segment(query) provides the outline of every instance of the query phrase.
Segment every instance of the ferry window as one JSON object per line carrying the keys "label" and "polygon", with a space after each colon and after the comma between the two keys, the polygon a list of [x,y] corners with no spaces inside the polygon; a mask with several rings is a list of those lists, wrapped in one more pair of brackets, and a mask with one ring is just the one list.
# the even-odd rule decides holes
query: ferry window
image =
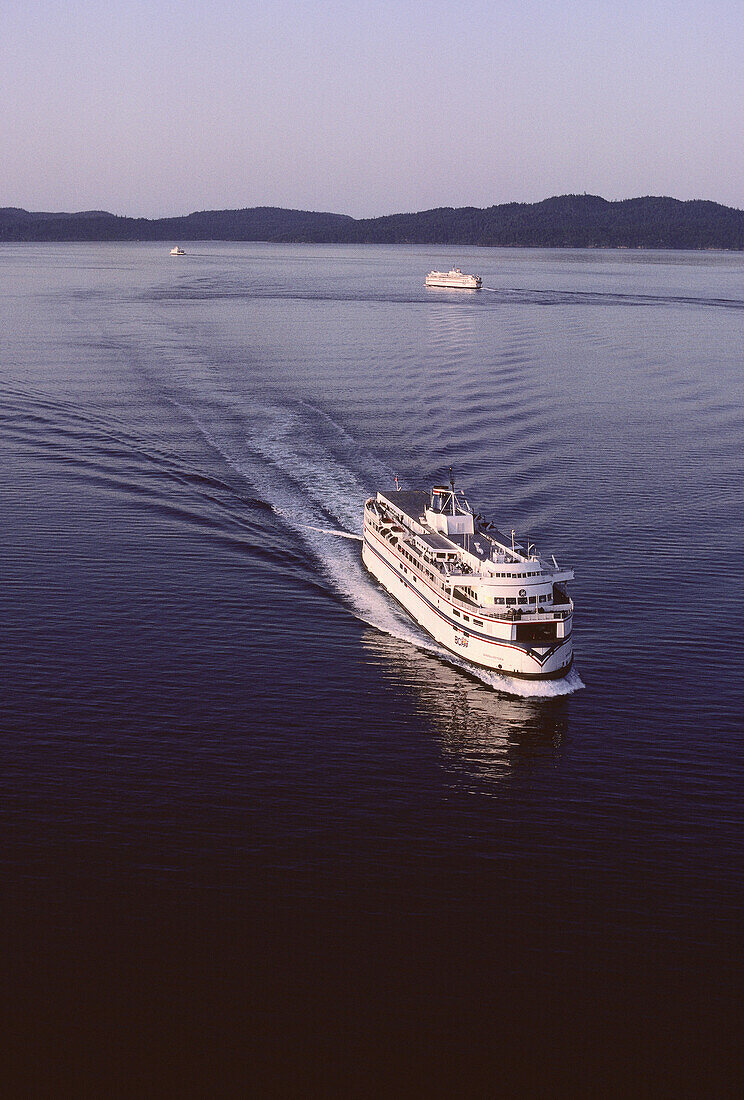
{"label": "ferry window", "polygon": [[546,596],[544,595],[540,595],[539,598],[539,602],[545,602],[546,600]]}
{"label": "ferry window", "polygon": [[495,596],[494,603],[503,605],[505,601],[503,597],[496,597]]}
{"label": "ferry window", "polygon": [[469,622],[470,621],[470,617],[466,614],[463,613],[463,616],[462,616],[464,620]]}
{"label": "ferry window", "polygon": [[475,618],[473,618],[473,623],[477,625],[482,627],[484,625],[482,621]]}
{"label": "ferry window", "polygon": [[533,604],[536,603],[536,596],[529,596],[529,603]]}
{"label": "ferry window", "polygon": [[548,602],[552,602],[552,595],[550,594],[549,593],[546,597],[546,601]]}
{"label": "ferry window", "polygon": [[525,597],[520,597],[518,602],[520,603],[518,604],[527,604],[528,602],[527,598]]}
{"label": "ferry window", "polygon": [[506,604],[508,605],[512,605],[516,604],[516,599],[512,597],[507,597],[506,600]]}
{"label": "ferry window", "polygon": [[460,617],[460,613],[457,609],[453,609],[453,612],[455,616]]}

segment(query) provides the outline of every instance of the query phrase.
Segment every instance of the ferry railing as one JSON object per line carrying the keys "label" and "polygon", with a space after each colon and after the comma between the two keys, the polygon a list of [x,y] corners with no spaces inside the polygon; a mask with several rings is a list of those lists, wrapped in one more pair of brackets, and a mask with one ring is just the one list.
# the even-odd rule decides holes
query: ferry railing
{"label": "ferry railing", "polygon": [[485,607],[458,599],[445,589],[442,593],[455,607],[473,617],[510,622],[514,621],[518,622],[526,619],[539,621],[558,620],[565,620],[573,614],[574,607],[573,603],[556,607],[552,604],[502,607],[497,608]]}
{"label": "ferry railing", "polygon": [[[550,619],[564,620],[574,613],[574,605],[572,600],[557,605],[552,603],[502,606],[482,606],[456,596],[447,586],[435,583],[436,590],[458,609],[472,616],[510,622],[528,618],[543,621]],[[451,573],[446,581],[454,579]],[[468,578],[463,576],[461,582],[466,582]]]}
{"label": "ferry railing", "polygon": [[[574,608],[573,601],[556,606],[554,604],[524,605],[494,608],[481,606],[457,597],[443,584],[437,584],[437,590],[458,609],[472,617],[509,622],[517,622],[533,618],[537,621],[556,620],[565,620],[573,614]],[[468,574],[450,574],[442,574],[444,581],[451,582],[456,580],[462,583],[467,583]],[[378,504],[375,518],[382,520],[382,527],[388,524],[395,525],[397,521],[384,516]]]}

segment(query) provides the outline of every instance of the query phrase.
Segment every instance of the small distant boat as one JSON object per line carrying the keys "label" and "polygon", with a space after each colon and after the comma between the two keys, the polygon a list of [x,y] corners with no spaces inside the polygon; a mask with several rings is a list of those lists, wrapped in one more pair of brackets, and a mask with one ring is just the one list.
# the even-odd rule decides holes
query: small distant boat
{"label": "small distant boat", "polygon": [[184,250],[178,246],[176,246],[170,250],[170,256],[180,256],[186,254]]}
{"label": "small distant boat", "polygon": [[453,268],[448,272],[432,271],[427,274],[425,281],[426,286],[466,289],[480,289],[483,281],[479,275],[465,274],[458,268]]}

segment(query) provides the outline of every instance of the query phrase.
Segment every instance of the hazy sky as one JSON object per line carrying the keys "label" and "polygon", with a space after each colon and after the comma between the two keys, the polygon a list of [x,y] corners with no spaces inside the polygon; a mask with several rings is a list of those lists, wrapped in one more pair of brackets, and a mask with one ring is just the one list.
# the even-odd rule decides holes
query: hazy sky
{"label": "hazy sky", "polygon": [[614,198],[651,194],[707,198],[744,208],[744,0],[614,0],[263,0],[0,0],[0,80],[4,92],[0,122],[0,204],[52,210],[104,209],[139,216],[161,216],[199,209],[275,205],[367,216],[447,205],[487,205],[586,191]]}

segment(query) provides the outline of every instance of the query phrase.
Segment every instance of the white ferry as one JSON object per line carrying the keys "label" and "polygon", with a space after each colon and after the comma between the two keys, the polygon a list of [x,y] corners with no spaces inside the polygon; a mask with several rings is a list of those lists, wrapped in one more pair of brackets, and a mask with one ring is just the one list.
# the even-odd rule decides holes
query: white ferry
{"label": "white ferry", "polygon": [[170,256],[181,256],[186,254],[184,250],[180,246],[176,246],[170,250]]}
{"label": "white ferry", "polygon": [[465,274],[458,268],[453,268],[448,272],[430,271],[425,278],[425,286],[467,289],[480,289],[483,281],[479,275]]}
{"label": "white ferry", "polygon": [[530,543],[526,548],[499,532],[491,522],[472,512],[463,492],[451,480],[448,486],[439,485],[430,490],[394,490],[366,500],[364,512],[363,564],[437,642],[476,665],[516,677],[547,680],[567,675],[572,663],[572,626],[574,606],[565,586],[575,576],[572,570],[559,568],[553,556],[548,563]]}

